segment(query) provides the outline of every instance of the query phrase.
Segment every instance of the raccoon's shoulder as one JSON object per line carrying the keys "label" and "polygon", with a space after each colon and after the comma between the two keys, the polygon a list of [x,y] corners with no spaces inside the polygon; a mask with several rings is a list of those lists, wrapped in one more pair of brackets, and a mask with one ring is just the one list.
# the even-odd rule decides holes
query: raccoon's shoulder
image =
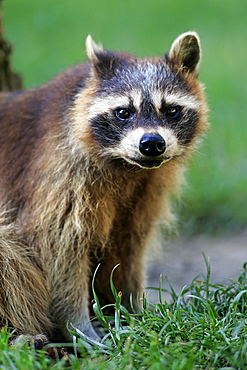
{"label": "raccoon's shoulder", "polygon": [[51,91],[52,94],[60,96],[61,95],[70,95],[72,96],[78,93],[85,85],[85,80],[89,77],[91,68],[89,63],[83,63],[78,65],[77,65],[68,69],[62,73],[57,75],[51,80],[45,84],[40,87],[41,91]]}
{"label": "raccoon's shoulder", "polygon": [[56,111],[60,110],[65,111],[67,107],[71,104],[75,96],[80,90],[84,88],[86,79],[87,79],[90,73],[90,67],[89,63],[83,63],[70,68],[59,74],[49,81],[39,86],[11,93],[0,93],[0,115],[6,115],[11,109],[11,115],[14,116],[18,112],[33,112],[33,114],[37,113],[42,110],[43,114],[48,108],[52,109],[56,106]]}

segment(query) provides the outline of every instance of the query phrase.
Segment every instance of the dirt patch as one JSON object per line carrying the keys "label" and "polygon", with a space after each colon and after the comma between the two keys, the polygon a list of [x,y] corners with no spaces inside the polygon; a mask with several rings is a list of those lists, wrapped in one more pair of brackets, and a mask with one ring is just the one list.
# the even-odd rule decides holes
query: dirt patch
{"label": "dirt patch", "polygon": [[[147,286],[158,287],[160,274],[163,276],[163,288],[168,289],[169,286],[165,280],[165,276],[168,277],[175,291],[179,292],[184,285],[189,285],[198,273],[206,273],[206,268],[202,253],[203,251],[210,260],[211,270],[211,283],[229,283],[231,279],[237,278],[242,271],[243,263],[247,261],[247,229],[237,235],[226,237],[212,237],[198,236],[191,239],[180,240],[165,247],[161,254],[148,262],[147,282]],[[158,302],[158,297],[157,292],[147,289],[150,302]],[[164,299],[170,300],[170,295],[164,292]]]}

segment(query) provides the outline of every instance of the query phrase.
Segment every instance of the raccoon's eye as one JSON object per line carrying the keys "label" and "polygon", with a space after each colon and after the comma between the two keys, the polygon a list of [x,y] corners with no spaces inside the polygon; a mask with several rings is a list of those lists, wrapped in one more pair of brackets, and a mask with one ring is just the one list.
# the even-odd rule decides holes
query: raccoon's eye
{"label": "raccoon's eye", "polygon": [[181,111],[181,107],[177,106],[169,106],[167,107],[166,108],[166,115],[172,118],[177,118],[179,115]]}
{"label": "raccoon's eye", "polygon": [[131,112],[126,108],[117,108],[114,112],[116,117],[121,120],[125,120],[130,118],[131,116]]}

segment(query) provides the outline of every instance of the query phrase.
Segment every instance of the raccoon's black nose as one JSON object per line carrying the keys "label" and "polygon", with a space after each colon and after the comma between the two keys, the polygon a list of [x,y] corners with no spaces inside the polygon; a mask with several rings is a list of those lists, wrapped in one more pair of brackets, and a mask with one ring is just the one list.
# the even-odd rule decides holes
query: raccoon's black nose
{"label": "raccoon's black nose", "polygon": [[166,143],[164,139],[161,135],[149,133],[150,134],[144,134],[141,139],[139,145],[139,149],[142,154],[146,156],[158,156],[164,153],[166,149]]}

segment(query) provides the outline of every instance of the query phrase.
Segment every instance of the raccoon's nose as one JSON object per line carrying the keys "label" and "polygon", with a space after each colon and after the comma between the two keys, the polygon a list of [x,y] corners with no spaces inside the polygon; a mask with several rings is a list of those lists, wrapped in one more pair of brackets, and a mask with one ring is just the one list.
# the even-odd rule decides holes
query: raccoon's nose
{"label": "raccoon's nose", "polygon": [[141,139],[139,145],[139,149],[142,154],[146,156],[158,156],[164,153],[166,149],[166,143],[164,139],[161,135],[157,134],[147,133],[149,134],[144,134]]}

